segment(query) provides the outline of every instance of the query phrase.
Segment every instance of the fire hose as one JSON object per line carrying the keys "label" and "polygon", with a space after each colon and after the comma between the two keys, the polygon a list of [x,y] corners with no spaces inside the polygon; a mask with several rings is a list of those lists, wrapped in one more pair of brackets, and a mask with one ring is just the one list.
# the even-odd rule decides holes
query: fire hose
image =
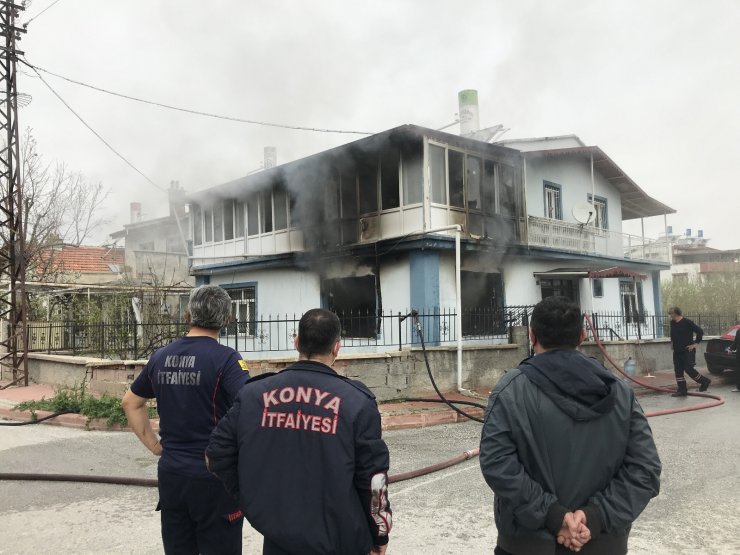
{"label": "fire hose", "polygon": [[[157,479],[90,475],[29,473],[0,473],[0,481],[7,480],[74,482],[100,483],[152,487],[157,487]],[[417,332],[420,338],[427,371],[432,384],[439,399],[411,398],[407,401],[445,403],[463,417],[483,423],[483,420],[454,406],[458,404],[484,409],[484,405],[470,401],[449,401],[439,389],[433,376],[429,363],[418,314],[412,311],[411,316],[415,319]],[[446,460],[418,469],[389,476],[388,483],[396,483],[436,472],[479,456],[479,448],[473,448]],[[630,375],[619,366],[607,352],[601,341],[589,315],[584,313],[584,318],[592,332],[593,338],[604,357],[623,377],[644,388],[661,393],[674,393],[673,389],[651,385]],[[689,392],[688,396],[712,399],[712,401],[690,406],[659,410],[645,413],[647,417],[652,417],[694,411],[722,405],[724,401],[721,397],[712,394]],[[32,422],[12,423],[18,425],[36,423],[59,415],[53,415]]]}

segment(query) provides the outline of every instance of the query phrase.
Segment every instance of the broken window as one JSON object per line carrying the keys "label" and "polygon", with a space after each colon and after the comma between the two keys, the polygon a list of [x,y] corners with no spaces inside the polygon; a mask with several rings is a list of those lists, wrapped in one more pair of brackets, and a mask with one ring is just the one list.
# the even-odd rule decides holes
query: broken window
{"label": "broken window", "polygon": [[378,208],[377,187],[377,164],[374,158],[361,161],[358,165],[359,189],[359,198],[360,214],[365,214],[377,212]]}
{"label": "broken window", "polygon": [[482,205],[483,211],[488,215],[496,214],[496,197],[495,174],[495,170],[496,164],[490,160],[484,160],[484,166],[482,184],[482,190],[481,194],[482,198]]}
{"label": "broken window", "polygon": [[501,274],[479,272],[461,271],[461,280],[462,332],[464,336],[486,336],[502,334],[506,332],[506,324],[503,312],[503,283]]}
{"label": "broken window", "polygon": [[232,240],[234,237],[234,200],[228,200],[224,202],[223,214],[223,218],[224,240]]}
{"label": "broken window", "polygon": [[423,144],[420,140],[413,143],[404,145],[402,153],[403,198],[403,204],[407,205],[421,203],[423,199]]}
{"label": "broken window", "polygon": [[467,209],[478,210],[482,210],[481,193],[482,169],[482,161],[480,158],[472,156],[467,156]]}
{"label": "broken window", "polygon": [[463,153],[452,150],[448,150],[449,176],[449,205],[455,207],[464,208],[464,162]]}
{"label": "broken window", "polygon": [[445,158],[445,148],[430,144],[429,147],[431,191],[431,203],[446,204],[446,181]]}
{"label": "broken window", "polygon": [[381,154],[380,162],[381,166],[381,209],[386,210],[400,207],[399,182],[399,170],[400,154],[397,148],[389,148]]}
{"label": "broken window", "polygon": [[499,183],[499,212],[502,216],[509,217],[516,217],[515,170],[513,167],[505,165],[500,166],[501,173]]}
{"label": "broken window", "polygon": [[376,291],[375,276],[369,276],[340,278],[332,279],[326,279],[322,281],[322,293],[327,302],[327,308],[337,314],[341,324],[342,332],[342,337],[357,338],[374,338],[376,334]]}

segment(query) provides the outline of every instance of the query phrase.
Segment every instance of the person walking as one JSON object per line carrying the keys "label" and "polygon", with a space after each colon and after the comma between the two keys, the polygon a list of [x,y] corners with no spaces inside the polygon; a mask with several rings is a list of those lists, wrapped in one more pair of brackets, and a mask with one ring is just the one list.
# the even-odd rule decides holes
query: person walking
{"label": "person walking", "polygon": [[385,553],[392,525],[392,516],[387,492],[388,449],[381,436],[381,419],[374,396],[362,383],[339,375],[332,367],[340,349],[340,322],[336,315],[324,309],[311,309],[302,316],[294,345],[299,354],[298,362],[275,374],[256,376],[241,390],[233,407],[213,431],[206,453],[208,468],[222,480],[229,491],[240,499],[242,508],[251,525],[264,536],[263,553],[269,555],[361,555]]}
{"label": "person walking", "polygon": [[627,553],[630,528],[651,499],[659,494],[661,464],[649,424],[632,389],[619,380],[596,360],[576,350],[585,337],[580,307],[561,297],[550,297],[536,304],[531,317],[530,338],[535,354],[505,374],[492,391],[484,418],[480,447],[480,465],[483,476],[494,494],[494,515],[498,536],[494,554],[499,555],[550,555],[579,551],[584,554],[621,555]]}
{"label": "person walking", "polygon": [[[237,502],[206,468],[204,454],[211,432],[228,410],[237,394],[249,378],[246,365],[237,351],[218,343],[219,331],[230,322],[231,299],[225,291],[216,285],[205,285],[191,291],[186,317],[190,327],[188,334],[154,353],[124,396],[121,403],[132,429],[142,443],[154,454],[160,457],[158,468],[159,503],[157,509],[161,511],[161,532],[165,554],[177,555],[235,555],[242,553],[242,536],[243,518]],[[160,423],[160,438],[154,433],[148,417],[147,400],[156,397]]]}
{"label": "person walking", "polygon": [[684,397],[688,395],[685,373],[698,383],[700,392],[706,391],[711,383],[711,379],[700,374],[695,368],[696,350],[703,337],[703,330],[690,319],[683,317],[680,307],[673,307],[669,309],[670,323],[670,335],[672,344],[674,369],[677,385],[677,391],[671,395],[675,397]]}
{"label": "person walking", "polygon": [[735,352],[736,360],[736,368],[735,373],[736,379],[736,383],[735,387],[730,391],[735,392],[740,392],[740,328],[736,332],[732,347]]}

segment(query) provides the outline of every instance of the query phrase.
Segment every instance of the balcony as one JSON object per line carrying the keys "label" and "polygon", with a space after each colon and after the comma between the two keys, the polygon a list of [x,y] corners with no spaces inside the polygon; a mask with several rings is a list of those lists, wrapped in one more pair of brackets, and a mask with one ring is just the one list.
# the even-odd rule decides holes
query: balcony
{"label": "balcony", "polygon": [[528,221],[528,243],[532,246],[537,246],[581,254],[589,254],[636,260],[669,263],[668,245],[664,242],[597,228],[587,225],[574,224],[558,220],[529,216]]}

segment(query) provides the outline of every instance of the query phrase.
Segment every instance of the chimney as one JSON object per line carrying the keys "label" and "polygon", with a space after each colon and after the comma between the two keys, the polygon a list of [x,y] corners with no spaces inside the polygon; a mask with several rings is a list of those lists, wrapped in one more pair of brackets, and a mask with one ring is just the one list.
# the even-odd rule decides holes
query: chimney
{"label": "chimney", "polygon": [[266,146],[264,149],[264,163],[263,165],[264,169],[268,169],[277,166],[277,151],[276,147]]}
{"label": "chimney", "polygon": [[130,223],[135,223],[141,220],[141,213],[142,207],[140,202],[130,202]]}
{"label": "chimney", "polygon": [[186,195],[185,190],[179,186],[179,181],[170,181],[170,186],[168,190],[169,212],[170,217],[174,217],[177,210],[177,216],[183,217],[185,213]]}
{"label": "chimney", "polygon": [[479,120],[478,97],[477,90],[470,89],[461,91],[458,94],[460,129],[460,135],[464,137],[471,135],[479,130]]}

